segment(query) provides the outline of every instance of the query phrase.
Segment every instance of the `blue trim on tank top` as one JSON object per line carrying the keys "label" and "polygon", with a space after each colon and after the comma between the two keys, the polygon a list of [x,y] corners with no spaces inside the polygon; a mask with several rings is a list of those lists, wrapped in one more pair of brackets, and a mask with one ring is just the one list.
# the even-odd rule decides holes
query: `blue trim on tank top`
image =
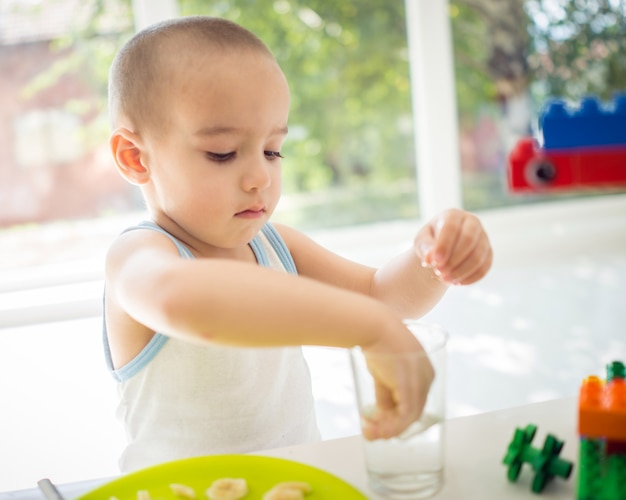
{"label": "blue trim on tank top", "polygon": [[128,363],[120,368],[112,372],[114,377],[119,383],[129,379],[136,374],[148,364],[153,359],[170,338],[157,332],[154,335],[146,346],[141,350],[139,354]]}
{"label": "blue trim on tank top", "polygon": [[282,264],[288,273],[293,274],[297,274],[297,269],[290,253],[284,241],[274,226],[268,223],[262,228],[262,233],[266,236],[271,246],[276,252]]}
{"label": "blue trim on tank top", "polygon": [[[167,343],[169,337],[157,331],[146,346],[130,362],[118,369],[114,369],[106,331],[106,325],[103,324],[103,338],[106,362],[110,372],[117,382],[122,382],[129,379],[136,374],[150,362]],[[284,242],[276,230],[271,224],[267,223],[262,229],[270,244],[276,252],[281,262],[287,271],[292,274],[297,274],[295,264]],[[123,233],[138,229],[147,229],[159,232],[168,237],[175,245],[183,258],[193,259],[194,257],[190,250],[179,240],[152,221],[145,221],[126,229]],[[249,244],[259,265],[266,267],[270,266],[267,254],[257,235]]]}
{"label": "blue trim on tank top", "polygon": [[270,267],[269,259],[260,241],[259,240],[258,236],[254,236],[256,237],[248,243],[251,248],[259,265],[265,267]]}

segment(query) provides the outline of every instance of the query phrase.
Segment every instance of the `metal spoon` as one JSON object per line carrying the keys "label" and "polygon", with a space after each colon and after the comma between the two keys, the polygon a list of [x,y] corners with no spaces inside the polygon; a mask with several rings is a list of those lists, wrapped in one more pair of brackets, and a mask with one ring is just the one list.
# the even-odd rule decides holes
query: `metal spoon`
{"label": "metal spoon", "polygon": [[42,492],[47,500],[65,500],[63,496],[55,486],[48,478],[44,478],[37,482],[39,488]]}

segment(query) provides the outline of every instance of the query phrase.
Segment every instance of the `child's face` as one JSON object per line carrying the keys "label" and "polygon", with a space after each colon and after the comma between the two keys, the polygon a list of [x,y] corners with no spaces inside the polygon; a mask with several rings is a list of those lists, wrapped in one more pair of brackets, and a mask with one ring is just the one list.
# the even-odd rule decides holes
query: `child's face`
{"label": "child's face", "polygon": [[243,247],[252,239],[271,216],[279,200],[281,187],[281,160],[278,155],[286,135],[289,103],[289,90],[284,76],[276,63],[266,55],[250,51],[200,57],[190,64],[180,61],[172,63],[178,67],[164,99],[155,105],[164,106],[168,122],[163,133],[145,138],[150,172],[150,181],[144,189],[157,223],[207,254]]}

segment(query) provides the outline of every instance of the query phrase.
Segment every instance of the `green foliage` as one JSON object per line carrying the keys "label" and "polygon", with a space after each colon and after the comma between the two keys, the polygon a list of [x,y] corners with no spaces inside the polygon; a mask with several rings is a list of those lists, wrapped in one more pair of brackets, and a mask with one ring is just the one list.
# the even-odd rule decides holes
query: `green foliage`
{"label": "green foliage", "polygon": [[274,216],[276,221],[303,229],[313,229],[335,227],[380,221],[407,218],[414,218],[418,216],[415,184],[412,179],[401,181],[366,185],[362,184],[293,194],[283,198]]}
{"label": "green foliage", "polygon": [[290,120],[291,136],[285,146],[285,191],[292,192],[365,182],[370,183],[413,176],[413,157],[411,111],[403,2],[380,2],[376,0],[362,0],[358,2],[331,2],[326,0],[237,0],[209,3],[199,0],[180,0],[182,15],[202,14],[225,17],[242,25],[258,35],[273,51],[288,79],[292,90],[292,104]]}
{"label": "green foliage", "polygon": [[563,97],[578,100],[586,94],[594,94],[609,100],[615,92],[626,90],[626,0],[579,0],[575,1],[557,0],[535,0],[527,2],[529,13],[535,17],[535,21],[529,26],[532,41],[530,61],[534,79],[542,83],[543,91],[546,95]]}
{"label": "green foliage", "polygon": [[[126,39],[133,35],[131,0],[91,0],[82,3],[79,10],[73,16],[67,33],[60,37],[49,42],[51,53],[56,56],[51,64],[35,76],[22,90],[21,97],[27,100],[55,86],[64,78],[70,76],[73,80],[82,84],[84,92],[65,102],[65,109],[83,120],[82,140],[89,148],[106,142],[108,134],[108,124],[106,119],[108,70],[116,53]],[[34,20],[43,24],[41,18],[46,16],[49,10],[55,10],[55,3],[64,8],[62,0],[49,0],[45,5],[41,3],[25,4],[16,7],[20,13],[33,16]]]}
{"label": "green foliage", "polygon": [[475,115],[483,103],[494,101],[496,97],[496,91],[494,81],[489,74],[487,61],[489,56],[487,40],[489,35],[488,24],[479,11],[469,5],[463,0],[450,0],[450,16],[455,66],[455,79],[458,105],[461,118]]}
{"label": "green foliage", "polygon": [[[82,3],[79,11],[74,13],[68,32],[59,38],[50,41],[50,48],[53,53],[62,54],[51,66],[37,75],[24,90],[24,96],[29,97],[54,85],[63,77],[70,74],[75,78],[79,78],[87,87],[92,89],[96,95],[105,96],[106,92],[108,69],[116,52],[126,38],[133,34],[131,0],[91,0]],[[48,10],[55,11],[55,4],[63,5],[62,0],[48,0],[45,5],[41,3],[25,4],[18,7],[20,13],[32,16],[38,22],[44,23],[41,18],[47,15]]]}
{"label": "green foliage", "polygon": [[[608,100],[615,92],[626,90],[626,0],[527,0],[523,2],[526,18],[519,21],[527,26],[527,33],[510,33],[511,39],[499,41],[503,45],[519,43],[514,37],[527,37],[527,49],[526,60],[528,67],[526,79],[536,100],[542,101],[547,97],[561,97],[577,100],[587,94],[594,94]],[[489,6],[499,0],[451,0],[451,19],[453,31],[459,107],[461,113],[469,113],[496,98],[494,82],[497,78],[490,70],[488,63],[492,51],[497,49],[498,40],[487,43],[493,36],[493,30],[505,21],[496,17],[499,10]],[[520,0],[507,0],[513,4]]]}

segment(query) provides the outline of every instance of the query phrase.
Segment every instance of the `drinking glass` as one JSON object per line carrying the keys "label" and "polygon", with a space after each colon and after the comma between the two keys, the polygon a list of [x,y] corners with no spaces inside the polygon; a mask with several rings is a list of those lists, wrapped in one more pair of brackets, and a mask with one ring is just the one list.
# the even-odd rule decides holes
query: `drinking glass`
{"label": "drinking glass", "polygon": [[395,358],[404,357],[403,362],[422,363],[429,359],[435,371],[435,377],[429,390],[426,403],[421,416],[399,435],[390,439],[363,440],[366,468],[371,489],[386,499],[395,500],[406,500],[427,498],[435,494],[443,485],[444,455],[446,352],[447,332],[439,326],[426,324],[415,320],[406,320],[405,324],[423,346],[425,352],[417,352],[394,354],[379,354],[365,353],[358,347],[350,350],[350,354],[359,411],[362,423],[376,407],[374,379],[368,370],[366,357],[372,361],[372,357],[383,356],[385,360],[377,360],[395,366]]}

